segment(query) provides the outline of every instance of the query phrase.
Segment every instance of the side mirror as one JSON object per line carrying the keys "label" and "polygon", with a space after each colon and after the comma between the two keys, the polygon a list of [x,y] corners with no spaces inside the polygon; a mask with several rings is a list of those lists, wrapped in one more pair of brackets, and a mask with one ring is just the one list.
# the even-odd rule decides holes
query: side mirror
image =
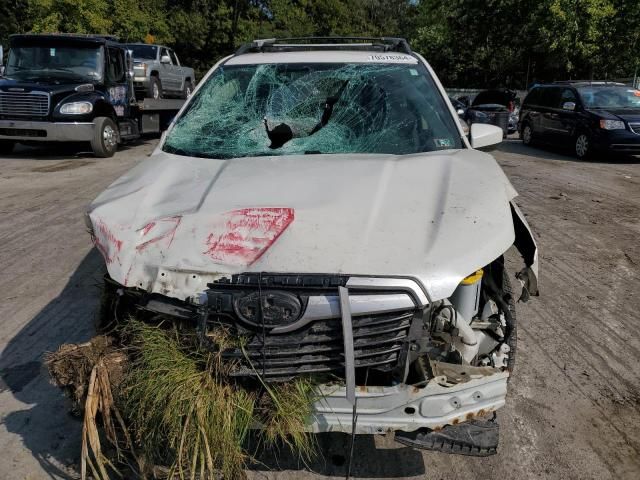
{"label": "side mirror", "polygon": [[470,128],[470,141],[472,148],[476,149],[498,144],[502,142],[504,134],[503,128],[494,125],[481,123],[473,123]]}
{"label": "side mirror", "polygon": [[462,108],[458,109],[457,108],[457,113],[459,117],[463,117],[465,114],[465,113],[464,109],[460,109]]}
{"label": "side mirror", "polygon": [[160,62],[163,64],[170,64],[171,62],[170,57],[168,55],[165,55],[161,56]]}
{"label": "side mirror", "polygon": [[565,102],[562,107],[564,110],[573,111],[574,111],[576,107],[576,103],[574,102]]}

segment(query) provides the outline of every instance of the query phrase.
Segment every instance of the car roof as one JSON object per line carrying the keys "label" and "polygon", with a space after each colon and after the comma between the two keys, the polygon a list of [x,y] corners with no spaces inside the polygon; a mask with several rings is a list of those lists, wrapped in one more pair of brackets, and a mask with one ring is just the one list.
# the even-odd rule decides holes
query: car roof
{"label": "car roof", "polygon": [[411,50],[405,39],[392,37],[302,37],[298,38],[288,38],[255,40],[240,47],[226,64],[231,65],[261,64],[272,63],[398,63],[417,64],[418,60]]}
{"label": "car roof", "polygon": [[117,37],[108,35],[74,34],[58,33],[60,34],[14,34],[9,37],[11,46],[16,44],[26,45],[40,43],[44,42],[49,43],[66,43],[70,44],[74,43],[95,44],[108,44],[111,46],[119,46],[123,47],[123,44],[119,43]]}

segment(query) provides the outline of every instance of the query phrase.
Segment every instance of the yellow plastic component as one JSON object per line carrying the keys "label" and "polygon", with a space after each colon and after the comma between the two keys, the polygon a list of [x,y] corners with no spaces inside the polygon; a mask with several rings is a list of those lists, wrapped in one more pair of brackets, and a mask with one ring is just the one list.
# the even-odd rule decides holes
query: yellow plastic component
{"label": "yellow plastic component", "polygon": [[472,285],[476,283],[482,279],[484,273],[482,269],[478,270],[472,274],[464,278],[461,283],[463,285]]}

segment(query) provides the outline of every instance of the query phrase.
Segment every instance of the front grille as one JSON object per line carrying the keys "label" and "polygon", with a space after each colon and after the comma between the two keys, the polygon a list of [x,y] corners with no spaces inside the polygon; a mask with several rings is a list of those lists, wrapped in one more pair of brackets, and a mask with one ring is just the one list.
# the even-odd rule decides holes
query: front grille
{"label": "front grille", "polygon": [[636,134],[640,135],[640,123],[629,123],[629,127],[632,132]]}
{"label": "front grille", "polygon": [[[268,380],[287,379],[300,374],[331,372],[341,377],[344,372],[344,348],[341,318],[312,321],[298,331],[281,334],[272,334],[267,330],[264,335],[264,349],[263,345],[263,333],[259,327],[250,330],[226,319],[212,319],[216,323],[224,325],[235,334],[245,338],[244,353],[239,349],[228,351],[224,356],[238,360],[239,365],[232,375],[239,376],[247,376],[264,375]],[[355,360],[356,369],[368,367],[383,371],[389,371],[398,365],[400,353],[408,338],[410,327],[414,317],[414,310],[352,317]]]}
{"label": "front grille", "polygon": [[48,115],[50,104],[50,98],[48,94],[44,92],[10,92],[2,91],[0,94],[0,116],[9,117],[35,117],[42,118]]}

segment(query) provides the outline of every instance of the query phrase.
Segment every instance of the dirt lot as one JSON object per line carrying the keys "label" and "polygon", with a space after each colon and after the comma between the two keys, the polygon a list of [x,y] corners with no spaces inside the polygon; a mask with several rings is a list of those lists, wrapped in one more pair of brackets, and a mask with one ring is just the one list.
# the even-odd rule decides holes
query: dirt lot
{"label": "dirt lot", "polygon": [[[615,160],[582,163],[555,151],[523,147],[518,141],[507,141],[494,153],[521,195],[518,200],[537,236],[541,252],[541,297],[519,307],[518,361],[507,407],[500,412],[501,444],[498,455],[483,459],[417,452],[397,445],[387,438],[358,438],[353,478],[423,478],[432,479],[475,478],[640,479],[640,219],[640,162]],[[75,478],[74,466],[79,456],[80,422],[67,414],[68,404],[59,391],[49,384],[41,363],[42,354],[63,343],[81,341],[91,336],[99,282],[103,273],[102,260],[88,240],[82,216],[84,207],[106,186],[152,151],[153,141],[123,149],[113,160],[96,160],[89,155],[67,150],[22,150],[10,158],[0,158],[0,358],[0,479]],[[299,473],[287,459],[254,469],[251,478],[344,478],[343,457],[347,441],[342,435],[319,438],[326,457]]]}

